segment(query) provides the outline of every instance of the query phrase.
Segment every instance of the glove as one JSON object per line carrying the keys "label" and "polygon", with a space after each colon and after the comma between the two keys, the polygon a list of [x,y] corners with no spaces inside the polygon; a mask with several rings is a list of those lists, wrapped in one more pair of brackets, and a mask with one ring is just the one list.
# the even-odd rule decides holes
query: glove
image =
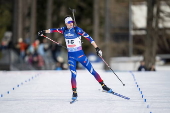
{"label": "glove", "polygon": [[98,47],[94,48],[96,49],[96,52],[98,56],[102,56],[102,52]]}
{"label": "glove", "polygon": [[38,32],[38,36],[42,36],[45,32],[45,30],[40,31]]}

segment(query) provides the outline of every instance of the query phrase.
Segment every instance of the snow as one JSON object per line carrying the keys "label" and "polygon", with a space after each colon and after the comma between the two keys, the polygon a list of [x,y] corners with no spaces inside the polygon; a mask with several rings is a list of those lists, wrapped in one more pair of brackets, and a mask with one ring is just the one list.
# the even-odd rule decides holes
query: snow
{"label": "snow", "polygon": [[[126,100],[122,98],[109,94],[102,92],[99,84],[89,72],[85,70],[77,70],[77,83],[78,101],[73,104],[70,104],[72,93],[71,89],[70,76],[70,71],[0,71],[0,113],[162,113],[169,113],[170,109],[170,81],[169,83],[170,78],[169,71],[147,72],[115,72],[119,77],[126,85],[124,87],[122,84],[112,72],[107,72],[100,70],[98,72],[101,76],[107,86],[111,87],[116,92],[131,98],[130,100]],[[9,90],[9,94],[7,93]],[[146,98],[146,102],[144,101]]]}

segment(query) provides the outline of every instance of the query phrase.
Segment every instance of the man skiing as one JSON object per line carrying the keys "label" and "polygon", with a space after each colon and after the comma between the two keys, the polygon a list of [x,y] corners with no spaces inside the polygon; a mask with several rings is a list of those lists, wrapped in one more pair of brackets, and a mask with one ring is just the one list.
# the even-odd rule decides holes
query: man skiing
{"label": "man skiing", "polygon": [[81,36],[85,37],[86,39],[90,41],[90,42],[94,47],[96,50],[97,55],[98,55],[102,56],[102,52],[94,41],[87,33],[83,31],[80,27],[74,26],[74,22],[72,18],[73,17],[68,16],[65,18],[65,22],[66,26],[64,27],[58,28],[54,28],[46,30],[39,31],[38,34],[40,36],[41,36],[45,33],[50,33],[57,32],[63,34],[65,39],[66,44],[68,52],[68,61],[69,67],[71,74],[71,82],[73,94],[72,96],[72,100],[76,100],[78,95],[77,94],[76,75],[77,77],[76,68],[76,62],[80,62],[95,78],[101,85],[103,89],[104,90],[110,93],[112,92],[112,89],[108,88],[104,83],[99,74],[95,71],[90,62],[87,58],[82,49]]}

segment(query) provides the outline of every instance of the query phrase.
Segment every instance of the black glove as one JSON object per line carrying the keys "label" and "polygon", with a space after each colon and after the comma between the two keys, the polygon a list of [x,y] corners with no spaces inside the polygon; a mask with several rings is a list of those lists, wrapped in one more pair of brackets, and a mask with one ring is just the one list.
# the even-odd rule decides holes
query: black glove
{"label": "black glove", "polygon": [[40,31],[38,32],[38,36],[42,36],[45,32],[45,30]]}
{"label": "black glove", "polygon": [[98,56],[102,56],[102,52],[98,47],[94,48],[96,49],[96,52]]}

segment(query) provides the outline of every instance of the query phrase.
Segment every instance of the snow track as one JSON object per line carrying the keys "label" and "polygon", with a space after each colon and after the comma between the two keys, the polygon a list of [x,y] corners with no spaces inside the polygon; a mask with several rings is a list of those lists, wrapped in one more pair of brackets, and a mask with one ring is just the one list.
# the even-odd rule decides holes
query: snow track
{"label": "snow track", "polygon": [[0,113],[162,113],[169,113],[170,109],[170,71],[164,72],[115,72],[125,84],[125,86],[122,86],[121,82],[117,79],[115,75],[111,72],[98,71],[107,86],[111,88],[115,91],[130,98],[130,100],[126,100],[119,97],[98,91],[101,87],[95,79],[88,71],[84,70],[77,70],[77,84],[78,100],[75,104],[70,104],[72,93],[71,88],[70,75],[70,71],[0,71]]}

